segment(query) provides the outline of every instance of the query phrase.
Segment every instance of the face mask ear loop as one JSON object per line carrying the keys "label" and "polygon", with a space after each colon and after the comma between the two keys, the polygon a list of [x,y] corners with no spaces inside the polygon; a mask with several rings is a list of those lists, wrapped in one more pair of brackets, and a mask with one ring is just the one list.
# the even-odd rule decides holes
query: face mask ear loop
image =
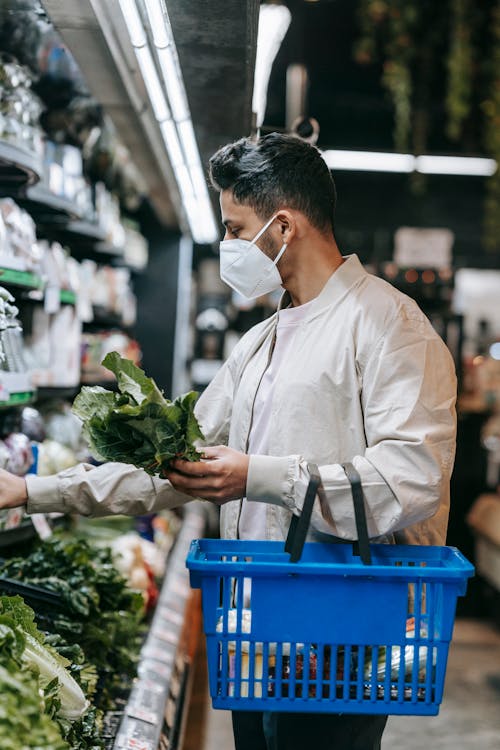
{"label": "face mask ear loop", "polygon": [[284,253],[287,247],[287,243],[284,243],[277,256],[274,260],[273,262],[276,267],[280,259]]}
{"label": "face mask ear loop", "polygon": [[268,228],[274,220],[275,219],[277,215],[275,213],[261,229],[255,237],[251,240],[251,244],[255,244],[256,242],[263,234]]}

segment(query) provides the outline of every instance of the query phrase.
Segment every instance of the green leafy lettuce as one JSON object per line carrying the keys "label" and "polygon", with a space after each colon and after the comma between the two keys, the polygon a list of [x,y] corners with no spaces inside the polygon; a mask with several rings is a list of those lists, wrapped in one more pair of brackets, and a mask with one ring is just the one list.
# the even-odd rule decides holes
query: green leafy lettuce
{"label": "green leafy lettuce", "polygon": [[143,632],[144,602],[141,594],[131,590],[114,566],[110,549],[92,547],[85,541],[74,537],[64,538],[55,535],[38,545],[28,556],[8,559],[0,569],[0,575],[22,581],[58,593],[61,597],[61,609],[52,613],[50,620],[44,627],[52,633],[58,633],[61,640],[48,639],[62,655],[72,660],[71,646],[78,645],[83,653],[78,660],[88,662],[78,676],[79,665],[73,664],[70,671],[87,694],[95,689],[95,672],[88,668],[88,663],[94,666],[101,686],[95,698],[99,708],[106,709],[112,705],[112,693],[125,677],[129,678],[134,675]]}
{"label": "green leafy lettuce", "polygon": [[[33,622],[32,611],[24,603],[20,597],[7,597],[1,596],[0,602],[0,747],[4,750],[27,750],[32,747],[41,750],[70,750],[70,746],[62,736],[61,728],[57,720],[57,713],[60,707],[57,678],[51,681],[42,688],[38,670],[28,663],[25,658],[27,638],[32,638],[37,643],[41,643],[43,637],[37,630]],[[24,631],[24,625],[28,625],[28,630]]]}
{"label": "green leafy lettuce", "polygon": [[83,434],[95,458],[99,460],[129,463],[144,469],[151,475],[158,474],[169,467],[171,460],[178,457],[194,462],[201,458],[194,443],[204,438],[194,413],[194,407],[198,394],[192,391],[172,402],[165,398],[152,378],[147,377],[144,372],[129,360],[123,358],[115,351],[105,357],[102,364],[115,375],[119,392],[114,392],[98,386],[90,387],[84,386],[74,402],[72,411],[83,421]]}

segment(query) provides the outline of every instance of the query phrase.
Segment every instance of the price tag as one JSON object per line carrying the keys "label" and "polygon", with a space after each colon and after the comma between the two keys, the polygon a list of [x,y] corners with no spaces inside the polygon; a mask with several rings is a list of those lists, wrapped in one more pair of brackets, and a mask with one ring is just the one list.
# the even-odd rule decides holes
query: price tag
{"label": "price tag", "polygon": [[164,686],[160,683],[154,678],[149,677],[146,675],[141,675],[140,686],[143,690],[148,691],[156,695],[162,695],[165,691]]}
{"label": "price tag", "polygon": [[0,380],[0,402],[5,402],[9,401],[10,396],[10,392],[7,386]]}
{"label": "price tag", "polygon": [[[155,731],[145,726],[143,722],[132,719],[127,719],[124,729],[122,729],[116,739],[115,747],[124,748],[128,750],[155,750],[156,744],[156,737],[152,736]],[[148,730],[151,730],[151,736],[149,736]]]}
{"label": "price tag", "polygon": [[159,625],[157,626],[153,625],[151,633],[154,637],[173,645],[177,645],[179,638],[179,634],[178,630],[173,630],[172,627]]}
{"label": "price tag", "polygon": [[161,662],[155,661],[148,659],[143,660],[139,666],[138,672],[140,677],[148,681],[157,680],[161,680],[165,681],[171,677],[173,657],[171,663],[168,665]]}
{"label": "price tag", "polygon": [[183,578],[179,579],[173,581],[170,587],[170,591],[180,596],[185,597],[189,587],[187,580]]}
{"label": "price tag", "polygon": [[158,608],[158,614],[159,618],[180,626],[182,626],[184,621],[184,616],[178,612],[175,611],[170,608],[163,605]]}
{"label": "price tag", "polygon": [[172,665],[174,657],[172,652],[170,650],[163,648],[157,645],[146,644],[142,650],[141,654],[145,657],[157,660],[165,664]]}
{"label": "price tag", "polygon": [[52,536],[52,529],[49,524],[46,517],[44,513],[35,513],[30,516],[31,520],[40,539],[45,540]]}
{"label": "price tag", "polygon": [[147,709],[140,706],[127,706],[126,711],[127,715],[153,725],[157,725],[160,721],[160,717],[152,711]]}

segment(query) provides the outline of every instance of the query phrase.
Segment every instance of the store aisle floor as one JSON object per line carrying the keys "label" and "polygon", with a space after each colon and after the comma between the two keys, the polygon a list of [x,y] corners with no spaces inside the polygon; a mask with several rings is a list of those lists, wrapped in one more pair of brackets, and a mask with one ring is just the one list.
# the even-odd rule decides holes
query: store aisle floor
{"label": "store aisle floor", "polygon": [[[445,691],[445,698],[438,717],[390,717],[382,744],[383,750],[498,750],[500,733],[500,631],[486,622],[467,619],[461,619],[456,622],[453,641],[450,650]],[[188,720],[188,728],[183,750],[235,750],[232,737],[230,713],[221,711],[214,711],[209,705],[206,688],[205,650],[201,647],[191,711]]]}

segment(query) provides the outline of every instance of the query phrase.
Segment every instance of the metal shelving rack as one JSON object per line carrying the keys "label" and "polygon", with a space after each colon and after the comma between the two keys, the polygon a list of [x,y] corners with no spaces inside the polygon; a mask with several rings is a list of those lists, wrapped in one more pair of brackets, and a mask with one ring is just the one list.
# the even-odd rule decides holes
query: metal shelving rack
{"label": "metal shelving rack", "polygon": [[167,747],[171,750],[181,747],[192,673],[191,664],[200,630],[199,623],[200,609],[198,593],[191,590],[185,560],[192,539],[203,536],[206,524],[206,516],[202,505],[195,501],[186,506],[184,520],[170,556],[158,603],[150,629],[142,649],[138,671],[115,738],[109,746],[113,750],[155,750],[159,747]]}

